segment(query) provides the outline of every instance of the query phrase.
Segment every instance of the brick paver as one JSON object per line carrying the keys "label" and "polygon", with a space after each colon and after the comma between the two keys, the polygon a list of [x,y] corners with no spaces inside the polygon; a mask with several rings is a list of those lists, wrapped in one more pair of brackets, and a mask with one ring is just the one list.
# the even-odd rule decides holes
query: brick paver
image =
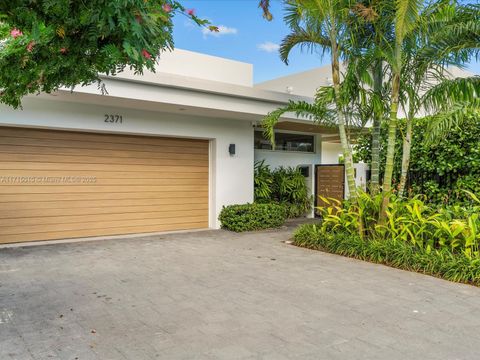
{"label": "brick paver", "polygon": [[0,249],[0,359],[80,359],[133,359],[403,359],[480,359],[480,289],[332,255],[298,248],[282,243],[290,237],[290,229],[280,231],[240,234],[217,231],[177,234],[140,238]]}

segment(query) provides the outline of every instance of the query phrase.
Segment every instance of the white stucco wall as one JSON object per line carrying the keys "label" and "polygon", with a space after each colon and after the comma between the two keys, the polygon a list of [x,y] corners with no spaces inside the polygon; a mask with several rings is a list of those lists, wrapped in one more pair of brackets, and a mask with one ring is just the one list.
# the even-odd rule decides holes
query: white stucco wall
{"label": "white stucco wall", "polygon": [[342,153],[341,145],[338,143],[334,143],[322,142],[322,159],[321,157],[322,164],[338,164],[339,162],[339,157]]}
{"label": "white stucco wall", "polygon": [[[146,78],[154,79],[163,73],[182,76],[195,79],[200,79],[225,83],[249,87],[253,86],[253,65],[251,64],[238,61],[180,49],[176,49],[172,51],[166,51],[161,54],[156,69],[156,74],[146,70],[144,73]],[[126,68],[124,73],[119,74],[120,78],[123,74],[134,73]]]}
{"label": "white stucco wall", "polygon": [[[41,99],[25,99],[23,103],[24,110],[14,110],[0,105],[0,125],[7,125],[74,130],[128,134],[168,136],[207,139],[211,140],[210,153],[210,227],[219,228],[218,215],[223,205],[253,202],[253,161],[254,157],[253,134],[253,129],[250,122],[243,121],[196,117],[189,115],[180,115],[157,112],[118,108],[90,104],[72,103]],[[123,124],[109,124],[104,122],[104,113],[119,114],[123,116]],[[236,144],[236,155],[232,156],[227,152],[230,143]]]}

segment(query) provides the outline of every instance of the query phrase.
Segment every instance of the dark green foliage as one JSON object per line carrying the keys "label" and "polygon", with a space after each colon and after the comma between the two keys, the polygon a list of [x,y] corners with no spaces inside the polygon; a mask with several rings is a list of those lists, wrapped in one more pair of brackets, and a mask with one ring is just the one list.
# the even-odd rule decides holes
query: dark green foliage
{"label": "dark green foliage", "polygon": [[294,244],[299,246],[354,258],[395,267],[401,269],[418,272],[446,279],[452,281],[480,285],[480,259],[473,259],[462,253],[453,254],[446,249],[432,250],[417,247],[404,241],[388,239],[382,240],[378,239],[364,240],[355,234],[342,232],[332,233],[324,232],[321,225],[309,224],[303,224],[294,232]]}
{"label": "dark green foliage", "polygon": [[[139,73],[145,68],[153,70],[156,59],[162,50],[169,49],[173,46],[171,17],[177,12],[186,12],[182,5],[172,0],[136,0],[114,1],[93,0],[85,1],[55,0],[10,0],[0,2],[0,41],[0,67],[0,102],[16,107],[20,106],[21,98],[28,94],[40,92],[52,92],[61,87],[72,87],[78,84],[85,85],[99,81],[99,73],[114,74],[128,67]],[[186,14],[200,25],[206,25],[207,22]],[[19,36],[12,36],[12,31],[21,32]]]}
{"label": "dark green foliage", "polygon": [[234,205],[223,207],[219,217],[222,228],[232,231],[239,232],[256,230],[281,227],[284,223],[286,218],[285,208],[280,205],[271,203],[265,204],[254,203],[252,204]]}
{"label": "dark green foliage", "polygon": [[[480,193],[480,119],[473,117],[463,122],[461,128],[455,128],[443,138],[433,143],[426,142],[426,136],[429,132],[429,117],[415,120],[414,124],[411,157],[408,195],[412,196],[424,193],[431,203],[448,204],[469,203],[470,199],[463,190],[468,190],[474,193]],[[371,159],[371,134],[366,134],[359,139],[357,148],[356,159],[369,163]],[[394,184],[399,182],[401,166],[402,140],[401,135],[396,141],[396,153],[393,178]],[[381,153],[381,165],[385,164],[386,148],[386,125],[382,130]],[[399,132],[403,133],[405,129],[405,123],[399,120]],[[381,168],[382,175],[385,168]]]}
{"label": "dark green foliage", "polygon": [[309,193],[305,179],[299,170],[291,167],[287,168],[281,167],[272,171],[263,161],[255,163],[255,172],[254,181],[255,187],[254,191],[255,201],[261,203],[268,203],[272,202],[280,204],[285,207],[287,218],[294,218],[304,216],[311,208],[312,204],[312,200]]}

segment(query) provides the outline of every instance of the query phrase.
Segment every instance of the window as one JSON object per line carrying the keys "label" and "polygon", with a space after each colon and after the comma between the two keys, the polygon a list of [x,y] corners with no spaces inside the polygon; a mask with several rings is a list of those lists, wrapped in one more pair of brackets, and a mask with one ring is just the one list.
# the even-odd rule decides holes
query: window
{"label": "window", "polygon": [[[275,144],[276,142],[275,150],[279,151],[302,152],[308,152],[315,153],[315,139],[314,135],[302,134],[285,133],[281,132],[275,132]],[[255,149],[268,150],[272,150],[272,145],[269,140],[265,139],[262,131],[255,131],[255,135],[254,142]]]}

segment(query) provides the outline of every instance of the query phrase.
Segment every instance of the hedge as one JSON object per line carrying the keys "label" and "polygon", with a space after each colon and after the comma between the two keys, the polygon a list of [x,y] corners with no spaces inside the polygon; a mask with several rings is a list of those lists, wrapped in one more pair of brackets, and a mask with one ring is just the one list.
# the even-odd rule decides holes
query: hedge
{"label": "hedge", "polygon": [[283,225],[286,219],[286,214],[285,207],[277,204],[270,203],[266,204],[252,203],[253,204],[234,205],[223,207],[219,217],[222,228],[232,231],[239,232],[281,227]]}

